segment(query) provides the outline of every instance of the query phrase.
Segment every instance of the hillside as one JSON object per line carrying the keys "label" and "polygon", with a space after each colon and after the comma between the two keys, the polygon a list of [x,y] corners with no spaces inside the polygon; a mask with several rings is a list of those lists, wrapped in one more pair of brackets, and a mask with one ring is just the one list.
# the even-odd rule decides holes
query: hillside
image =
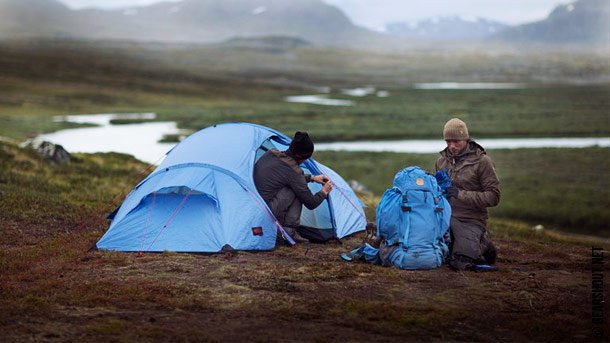
{"label": "hillside", "polygon": [[7,39],[33,37],[56,37],[64,35],[70,35],[75,26],[75,17],[68,7],[55,0],[0,0],[0,39]]}
{"label": "hillside", "polygon": [[[223,121],[252,121],[286,132],[297,130],[306,122],[309,131],[320,141],[368,139],[437,138],[439,124],[447,120],[448,113],[468,113],[481,137],[512,137],[605,136],[610,129],[598,123],[607,119],[608,100],[607,83],[609,79],[607,54],[536,53],[516,52],[489,55],[472,46],[447,56],[426,50],[402,54],[365,53],[339,49],[327,49],[308,45],[306,41],[283,37],[267,37],[255,40],[237,39],[214,45],[198,46],[166,45],[122,42],[88,42],[69,40],[53,40],[0,43],[0,79],[3,93],[0,99],[0,135],[20,139],[42,132],[58,130],[66,123],[53,122],[53,115],[75,113],[156,112],[160,120],[176,120],[181,128],[195,130]],[[413,87],[416,82],[442,82],[448,79],[458,82],[524,82],[528,87],[511,90],[437,90],[423,91]],[[329,90],[328,97],[355,101],[354,106],[333,107],[285,102],[285,97],[300,94],[316,94],[322,88]],[[387,97],[370,96],[356,97],[345,94],[343,90],[365,85],[391,92]]]}
{"label": "hillside", "polygon": [[237,37],[224,41],[213,46],[222,49],[240,49],[242,48],[271,53],[287,53],[293,49],[311,47],[311,43],[305,40],[286,36],[264,36],[260,37],[255,37],[249,38]]}
{"label": "hillside", "polygon": [[557,6],[549,15],[546,19],[540,21],[518,26],[513,28],[509,28],[492,37],[494,39],[515,42],[574,43],[590,43],[607,45],[610,40],[610,3],[606,0],[579,0],[568,4]]}
{"label": "hillside", "polygon": [[602,0],[579,0],[569,4],[559,6],[544,20],[513,27],[483,18],[471,19],[456,16],[426,19],[413,23],[399,22],[388,24],[384,33],[375,32],[356,25],[339,9],[320,0],[297,0],[288,2],[281,0],[234,0],[229,2],[221,0],[186,0],[179,2],[162,2],[150,5],[116,10],[98,10],[94,9],[72,10],[56,0],[0,0],[0,40],[11,40],[27,38],[57,38],[131,41],[165,43],[216,43],[236,38],[256,38],[268,36],[280,36],[298,40],[304,40],[320,46],[346,47],[362,50],[380,50],[405,51],[420,47],[436,50],[452,50],[451,46],[438,47],[437,41],[455,42],[466,41],[497,41],[514,44],[532,43],[526,49],[537,50],[537,41],[559,46],[566,44],[597,45],[607,43],[610,39],[609,21],[610,14],[608,1]]}
{"label": "hillside", "polygon": [[79,155],[67,166],[49,166],[30,152],[0,142],[0,203],[0,267],[0,339],[7,341],[47,340],[80,341],[116,340],[121,341],[251,341],[317,341],[334,342],[357,341],[528,341],[532,342],[592,340],[591,309],[591,247],[610,249],[607,241],[577,241],[536,232],[517,222],[494,220],[490,231],[499,249],[498,273],[453,272],[446,267],[430,271],[403,271],[360,263],[346,263],[338,255],[360,244],[363,236],[345,239],[342,245],[306,245],[295,248],[280,247],[274,251],[257,253],[240,252],[235,255],[207,255],[166,253],[142,255],[88,250],[106,230],[104,215],[145,173],[145,166],[128,157],[116,154]]}
{"label": "hillside", "polygon": [[129,40],[155,42],[194,43],[218,42],[236,37],[289,36],[307,40],[320,45],[358,46],[366,42],[374,46],[392,43],[392,39],[354,25],[340,10],[319,0],[299,0],[287,2],[280,0],[262,0],[255,3],[249,0],[234,0],[230,2],[219,0],[186,0],[179,3],[163,2],[151,5],[118,10],[71,10],[55,0],[0,0],[0,38],[9,39],[29,37],[64,37],[105,40]]}

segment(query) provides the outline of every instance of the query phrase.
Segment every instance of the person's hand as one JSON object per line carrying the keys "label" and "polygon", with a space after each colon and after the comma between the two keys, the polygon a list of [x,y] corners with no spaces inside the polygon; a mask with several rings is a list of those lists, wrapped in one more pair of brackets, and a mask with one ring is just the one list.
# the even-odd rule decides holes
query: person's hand
{"label": "person's hand", "polygon": [[446,189],[446,197],[449,198],[457,198],[458,196],[459,190],[455,187],[450,187]]}
{"label": "person's hand", "polygon": [[323,185],[328,181],[329,181],[328,177],[324,175],[315,175],[317,176],[312,176],[311,179],[316,182]]}
{"label": "person's hand", "polygon": [[332,182],[328,181],[325,183],[324,184],[322,188],[322,191],[327,195],[331,192],[333,187]]}

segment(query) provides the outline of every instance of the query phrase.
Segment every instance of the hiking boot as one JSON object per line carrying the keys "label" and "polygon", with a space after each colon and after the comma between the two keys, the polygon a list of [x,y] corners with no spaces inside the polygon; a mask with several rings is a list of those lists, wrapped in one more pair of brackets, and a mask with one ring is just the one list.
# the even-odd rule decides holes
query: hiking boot
{"label": "hiking boot", "polygon": [[303,237],[295,230],[294,234],[291,235],[292,238],[298,243],[309,243],[309,240]]}
{"label": "hiking boot", "polygon": [[295,228],[289,227],[284,227],[284,229],[286,232],[295,242],[300,243],[309,243],[309,240],[301,236]]}
{"label": "hiking boot", "polygon": [[366,225],[365,229],[366,231],[366,237],[369,239],[375,239],[377,234],[377,228],[376,224],[372,222],[368,222]]}
{"label": "hiking boot", "polygon": [[473,266],[475,265],[473,259],[463,255],[460,255],[452,254],[448,260],[448,264],[452,269],[456,271],[465,270],[472,270]]}
{"label": "hiking boot", "polygon": [[497,255],[497,251],[494,245],[490,242],[488,247],[484,253],[483,252],[483,256],[485,260],[488,264],[495,264]]}

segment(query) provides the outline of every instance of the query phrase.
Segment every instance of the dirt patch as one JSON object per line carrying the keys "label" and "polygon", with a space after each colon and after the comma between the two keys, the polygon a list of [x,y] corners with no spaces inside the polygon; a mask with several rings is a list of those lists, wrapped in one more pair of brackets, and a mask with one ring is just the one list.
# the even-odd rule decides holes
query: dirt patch
{"label": "dirt patch", "polygon": [[361,263],[341,261],[339,255],[361,243],[361,235],[347,239],[342,244],[308,245],[295,248],[281,247],[272,252],[205,255],[169,253],[145,254],[87,251],[99,236],[98,232],[79,232],[44,238],[35,246],[24,244],[2,252],[2,263],[10,273],[1,276],[0,324],[4,340],[30,340],[265,341],[321,341],[325,342],[419,340],[430,341],[571,341],[591,338],[589,294],[590,273],[587,267],[591,248],[557,242],[517,241],[500,235],[495,239],[500,248],[499,273],[455,272],[446,267],[430,271],[404,271]]}

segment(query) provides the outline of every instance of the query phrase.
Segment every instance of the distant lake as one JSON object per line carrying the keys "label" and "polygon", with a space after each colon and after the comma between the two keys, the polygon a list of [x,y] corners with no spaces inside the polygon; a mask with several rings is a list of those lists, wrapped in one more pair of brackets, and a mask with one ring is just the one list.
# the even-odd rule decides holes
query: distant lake
{"label": "distant lake", "polygon": [[[134,155],[137,159],[150,163],[160,163],[165,154],[177,143],[158,143],[166,134],[180,134],[175,122],[148,122],[132,124],[111,124],[112,119],[138,119],[151,120],[157,116],[153,113],[138,113],[134,114],[116,114],[72,115],[56,117],[57,121],[67,121],[84,124],[94,124],[99,126],[61,130],[56,132],[39,136],[38,138],[62,145],[68,152],[94,153],[99,152],[117,152]],[[415,153],[434,153],[444,149],[445,143],[440,139],[431,140],[362,141],[350,142],[316,143],[316,150],[323,151],[337,150],[346,151],[392,152]],[[481,139],[476,141],[487,149],[544,148],[550,147],[559,148],[579,148],[595,146],[610,147],[610,137],[593,138],[585,137],[581,138],[522,138],[500,139]]]}
{"label": "distant lake", "polygon": [[117,152],[130,154],[140,160],[150,163],[158,162],[176,143],[162,143],[158,142],[167,134],[178,134],[179,132],[175,122],[150,122],[115,125],[110,122],[114,119],[139,119],[150,120],[157,116],[153,113],[131,113],[129,114],[112,114],[78,115],[59,116],[54,119],[58,121],[66,121],[83,124],[94,124],[99,126],[93,127],[67,129],[48,134],[42,135],[38,138],[62,145],[68,152],[94,153],[99,152]]}
{"label": "distant lake", "polygon": [[[434,83],[415,83],[413,86],[414,89],[427,90],[456,90],[511,89],[520,89],[527,88],[527,84],[523,83],[510,83],[488,82],[436,82]],[[283,99],[287,102],[296,103],[305,103],[326,106],[352,106],[356,104],[353,100],[339,99],[335,99],[329,98],[328,94],[313,94],[311,95],[302,95],[288,96]],[[340,93],[354,97],[362,97],[372,95],[379,97],[388,97],[390,92],[383,90],[378,90],[372,86],[358,87],[360,88],[342,89]],[[330,93],[330,88],[323,90]]]}
{"label": "distant lake", "polygon": [[[302,95],[288,96],[283,99],[287,102],[298,103],[304,103],[328,106],[352,106],[356,103],[351,100],[329,98],[327,94],[314,94],[312,95]],[[388,97],[390,92],[383,90],[378,90],[372,86],[365,86],[363,87],[341,89],[341,93],[353,97],[362,97],[372,95],[379,97]],[[330,88],[324,89],[325,92],[330,92]]]}
{"label": "distant lake", "polygon": [[416,83],[413,88],[417,89],[430,90],[456,90],[461,89],[465,90],[486,89],[522,89],[527,87],[527,85],[523,83],[505,83],[483,82],[439,82],[437,83]]}
{"label": "distant lake", "polygon": [[353,106],[354,102],[350,100],[336,99],[331,99],[326,96],[328,95],[299,95],[297,96],[289,96],[285,98],[285,102],[300,103],[304,103],[320,105],[327,106]]}
{"label": "distant lake", "polygon": [[[366,141],[344,142],[320,143],[315,146],[317,150],[352,151],[385,152],[418,153],[434,153],[443,150],[446,146],[445,142],[441,139],[435,140],[408,140],[386,141]],[[610,137],[602,137],[600,138],[521,138],[499,139],[478,139],[475,141],[487,149],[506,149],[529,148],[580,148],[597,146],[604,147],[610,147]]]}

